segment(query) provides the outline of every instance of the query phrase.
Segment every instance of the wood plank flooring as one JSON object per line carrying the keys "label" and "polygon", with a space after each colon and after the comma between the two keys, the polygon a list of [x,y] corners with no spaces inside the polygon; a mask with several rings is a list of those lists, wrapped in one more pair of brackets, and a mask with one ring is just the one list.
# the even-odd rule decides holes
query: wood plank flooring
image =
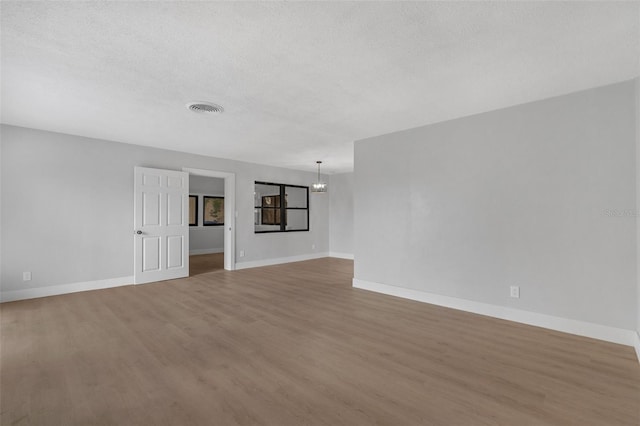
{"label": "wood plank flooring", "polygon": [[224,253],[212,253],[214,254],[193,255],[189,256],[189,272],[191,277],[211,272],[224,271]]}
{"label": "wood plank flooring", "polygon": [[359,290],[351,288],[352,261],[329,258],[232,272],[220,271],[178,280],[0,304],[1,325],[0,420],[3,425],[518,425],[640,425],[640,367],[631,348]]}

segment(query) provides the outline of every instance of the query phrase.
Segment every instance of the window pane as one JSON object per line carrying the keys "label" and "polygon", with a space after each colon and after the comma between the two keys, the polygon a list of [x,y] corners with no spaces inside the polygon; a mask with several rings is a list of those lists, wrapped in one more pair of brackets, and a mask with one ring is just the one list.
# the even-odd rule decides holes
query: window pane
{"label": "window pane", "polygon": [[286,202],[285,207],[294,208],[307,208],[307,188],[301,188],[295,187],[285,186]]}
{"label": "window pane", "polygon": [[308,210],[287,209],[286,212],[287,217],[286,224],[286,230],[308,230],[308,213],[307,215]]}
{"label": "window pane", "polygon": [[280,231],[280,225],[255,225],[255,230],[254,232],[276,231]]}
{"label": "window pane", "polygon": [[262,196],[261,199],[259,207],[266,208],[279,208],[281,204],[280,201],[280,195],[270,195],[268,196]]}
{"label": "window pane", "polygon": [[272,208],[261,208],[261,219],[260,223],[263,225],[281,225],[281,210]]}
{"label": "window pane", "polygon": [[[262,207],[264,197],[278,197],[278,208],[279,204],[280,186],[278,185],[260,184],[256,183],[254,193],[254,207]],[[275,199],[269,201],[275,202]]]}

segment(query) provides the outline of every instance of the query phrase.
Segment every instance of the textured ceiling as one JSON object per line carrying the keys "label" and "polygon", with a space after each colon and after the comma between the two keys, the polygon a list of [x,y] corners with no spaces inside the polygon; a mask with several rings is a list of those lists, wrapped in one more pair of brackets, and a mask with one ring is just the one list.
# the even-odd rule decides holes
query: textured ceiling
{"label": "textured ceiling", "polygon": [[[587,2],[375,2],[225,3],[195,2],[1,2],[2,123],[305,170],[315,170],[315,160],[325,160],[323,171],[338,172],[352,170],[354,140],[468,115],[633,78],[639,74],[640,2]],[[225,113],[218,116],[194,114],[184,107],[191,100],[206,100],[224,105]]]}

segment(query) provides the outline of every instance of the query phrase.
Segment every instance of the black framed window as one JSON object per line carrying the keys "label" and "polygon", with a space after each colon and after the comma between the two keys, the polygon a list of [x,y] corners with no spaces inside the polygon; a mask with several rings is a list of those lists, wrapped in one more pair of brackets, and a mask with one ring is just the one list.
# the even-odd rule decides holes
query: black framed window
{"label": "black framed window", "polygon": [[284,232],[309,231],[309,188],[305,186],[291,185],[256,181],[254,195],[254,217],[255,233]]}

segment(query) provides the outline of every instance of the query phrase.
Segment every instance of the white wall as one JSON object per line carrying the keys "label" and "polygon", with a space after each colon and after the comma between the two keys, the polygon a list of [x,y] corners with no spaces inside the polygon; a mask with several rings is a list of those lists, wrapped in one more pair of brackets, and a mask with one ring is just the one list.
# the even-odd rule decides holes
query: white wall
{"label": "white wall", "polygon": [[[636,209],[635,120],[635,83],[631,81],[355,142],[355,279],[363,282],[383,284],[463,300],[566,318],[631,331],[637,325],[636,221],[632,216],[615,214]],[[509,285],[520,285],[521,299],[509,298]]]}
{"label": "white wall", "polygon": [[189,246],[190,254],[197,255],[197,254],[220,253],[224,251],[224,226],[203,226],[203,196],[224,196],[224,179],[202,176],[190,175],[189,184],[189,194],[198,196],[198,225],[189,227]]}
{"label": "white wall", "polygon": [[344,173],[340,174],[331,175],[329,183],[328,193],[330,200],[330,252],[332,256],[349,258],[353,258],[354,248],[354,222],[353,199],[354,195],[353,191],[354,173]]}
{"label": "white wall", "polygon": [[[2,125],[0,131],[2,142],[1,175],[2,260],[1,293],[84,282],[132,277],[133,271],[133,167],[140,166],[179,170],[185,167],[231,172],[236,173],[236,260],[239,268],[244,262],[317,255],[328,252],[328,201],[323,198],[310,198],[310,232],[267,234],[254,234],[253,215],[254,180],[308,185],[316,179],[316,174],[234,161],[10,126]],[[33,281],[22,282],[22,271],[32,271]],[[240,250],[244,250],[245,256],[239,257]]]}
{"label": "white wall", "polygon": [[194,194],[198,193],[216,196],[224,196],[224,179],[211,177],[194,175],[190,175],[189,182],[189,190],[190,194]]}

